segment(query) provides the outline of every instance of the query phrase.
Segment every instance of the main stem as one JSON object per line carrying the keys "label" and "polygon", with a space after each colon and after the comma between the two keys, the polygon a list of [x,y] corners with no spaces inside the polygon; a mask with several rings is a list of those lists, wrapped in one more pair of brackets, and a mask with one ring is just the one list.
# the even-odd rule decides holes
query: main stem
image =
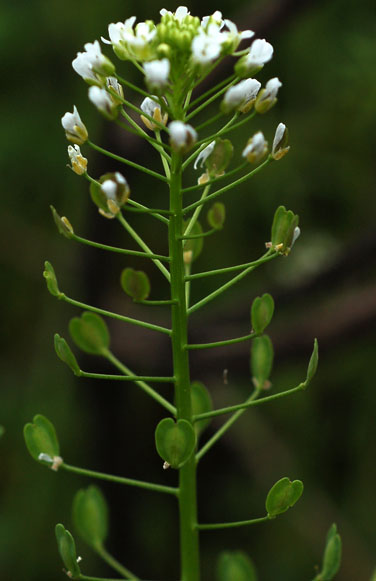
{"label": "main stem", "polygon": [[[185,348],[187,341],[187,313],[185,291],[183,249],[183,242],[181,238],[183,234],[183,221],[181,188],[182,162],[180,153],[173,152],[171,166],[170,195],[170,208],[171,214],[169,228],[169,247],[171,262],[170,266],[171,280],[171,299],[175,301],[172,307],[172,341],[173,363],[175,382],[175,394],[178,419],[184,419],[192,423],[193,419],[191,401],[188,352]],[[196,467],[194,453],[191,458],[179,471],[179,505],[180,527],[181,571],[181,581],[199,581],[200,577],[199,556],[199,546],[197,524]]]}

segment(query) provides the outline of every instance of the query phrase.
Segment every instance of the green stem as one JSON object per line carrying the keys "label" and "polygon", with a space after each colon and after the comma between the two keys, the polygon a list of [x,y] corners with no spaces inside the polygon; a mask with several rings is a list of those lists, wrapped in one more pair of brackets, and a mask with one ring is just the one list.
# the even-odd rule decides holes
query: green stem
{"label": "green stem", "polygon": [[[115,579],[106,578],[102,577],[96,577],[88,576],[81,574],[80,575],[80,576],[73,579],[76,579],[82,581],[119,581],[119,578]],[[137,581],[137,579],[135,578],[129,580],[132,581]]]}
{"label": "green stem", "polygon": [[157,259],[163,261],[169,262],[170,261],[169,257],[157,254],[125,249],[116,247],[114,247],[88,240],[77,235],[73,233],[70,236],[71,239],[89,246],[109,251],[126,255],[134,256],[152,259]]}
{"label": "green stem", "polygon": [[248,408],[275,400],[283,397],[288,396],[303,390],[306,388],[306,382],[302,382],[297,386],[279,393],[252,401],[248,400],[244,403],[217,409],[209,412],[207,412],[194,416],[194,421],[197,421],[214,417],[240,410],[244,410]]}
{"label": "green stem", "polygon": [[189,235],[187,236],[185,235],[181,237],[182,240],[186,240],[195,239],[206,237],[213,234],[218,232],[220,230],[217,228],[212,228],[212,229],[205,232],[201,232],[200,234]]}
{"label": "green stem", "polygon": [[234,79],[235,75],[233,74],[228,77],[217,84],[216,86],[212,87],[204,93],[202,94],[193,101],[191,102],[190,107],[191,108],[195,106],[203,100],[210,96],[210,95],[221,87],[229,83],[230,83],[230,81]]}
{"label": "green stem", "polygon": [[186,280],[193,280],[215,275],[219,275],[246,269],[252,266],[256,267],[280,255],[276,252],[268,250],[268,252],[258,260],[230,267],[226,267],[218,269],[214,269],[209,271],[205,271],[186,276]]}
{"label": "green stem", "polygon": [[[223,424],[197,453],[196,456],[196,461],[198,462],[224,434],[241,416],[244,413],[245,409],[240,409],[233,414],[229,420]],[[260,389],[255,389],[251,396],[248,399],[246,403],[256,400],[261,391]]]}
{"label": "green stem", "polygon": [[82,377],[96,379],[103,379],[123,381],[130,381],[134,382],[141,381],[149,381],[157,383],[173,383],[176,379],[173,377],[153,376],[149,376],[127,375],[128,376],[120,375],[107,374],[95,373],[87,372],[80,370],[79,376]]}
{"label": "green stem", "polygon": [[195,128],[197,132],[199,132],[206,127],[223,117],[224,113],[220,112],[215,115],[199,125]]}
{"label": "green stem", "polygon": [[119,573],[126,579],[130,579],[136,581],[140,581],[139,577],[132,573],[111,555],[102,544],[94,547],[99,556],[112,568]]}
{"label": "green stem", "polygon": [[197,207],[210,200],[213,199],[222,194],[239,185],[255,175],[260,171],[273,160],[269,156],[266,160],[253,170],[240,178],[218,190],[207,196],[205,200],[200,200],[196,202],[191,204],[184,209],[184,213],[196,208]]}
{"label": "green stem", "polygon": [[181,189],[183,193],[186,193],[197,190],[205,186],[209,186],[219,181],[230,177],[241,170],[245,168],[249,163],[248,161],[245,161],[237,167],[230,171],[212,179],[203,184],[199,184],[185,188]]}
{"label": "green stem", "polygon": [[166,177],[156,172],[129,160],[123,157],[117,155],[99,146],[88,140],[87,143],[90,146],[95,150],[115,160],[130,166],[143,172],[165,182],[168,181]]}
{"label": "green stem", "polygon": [[[261,262],[259,261],[254,265],[247,268],[242,272],[220,287],[193,305],[189,308],[188,313],[190,314],[194,312],[212,300],[216,298],[230,287],[238,282],[261,264],[267,260]],[[271,259],[277,255],[272,255],[268,258]]]}
{"label": "green stem", "polygon": [[[172,345],[174,374],[176,378],[175,389],[175,396],[177,411],[177,418],[184,419],[192,423],[192,413],[188,353],[185,347],[187,343],[187,316],[184,275],[183,244],[180,238],[183,233],[183,222],[181,188],[182,164],[180,155],[174,152],[172,156],[172,166],[170,188],[170,209],[172,213],[169,229],[169,252],[171,259],[171,299],[177,302],[172,307]],[[180,524],[181,572],[181,581],[199,581],[200,576],[199,557],[199,547],[197,525],[196,468],[194,456],[192,456],[179,471],[179,502]]]}
{"label": "green stem", "polygon": [[125,322],[138,326],[151,330],[157,331],[171,336],[171,330],[167,328],[157,325],[149,323],[125,316],[89,305],[76,300],[72,299],[63,293],[58,294],[59,299],[64,301],[74,306],[112,318]]}
{"label": "green stem", "polygon": [[[177,412],[175,407],[162,396],[157,392],[150,386],[140,379],[138,379],[133,381],[151,397],[159,403],[173,415],[175,416]],[[129,376],[134,376],[133,372],[120,361],[107,349],[103,354],[112,364],[126,375]]]}
{"label": "green stem", "polygon": [[213,530],[231,528],[239,527],[249,525],[261,523],[270,520],[269,515],[264,517],[247,520],[223,523],[203,524],[199,524],[198,527],[199,530]]}
{"label": "green stem", "polygon": [[[144,251],[152,254],[152,252],[148,246],[143,240],[130,225],[125,219],[121,213],[118,213],[117,216],[118,219],[123,226],[131,236]],[[170,280],[170,274],[166,267],[157,259],[151,259],[157,267],[162,273],[169,282]]]}
{"label": "green stem", "polygon": [[[161,158],[162,164],[164,168],[165,174],[167,179],[170,180],[171,176],[171,172],[169,163],[171,163],[171,158],[170,156],[162,155],[162,151],[161,154]],[[155,132],[157,140],[157,142],[163,145],[162,138],[161,140],[160,130],[156,129]]]}
{"label": "green stem", "polygon": [[186,117],[186,121],[190,120],[192,118],[198,114],[198,113],[223,94],[230,87],[237,81],[237,77],[229,83],[223,87],[219,90],[213,95],[200,105]]}
{"label": "green stem", "polygon": [[[194,344],[189,344],[185,347],[189,350],[195,350],[200,349],[213,348],[230,345],[246,341],[253,338],[257,336],[254,332],[244,336],[231,339],[213,342],[208,343]],[[196,415],[195,418],[196,420]]]}
{"label": "green stem", "polygon": [[177,488],[152,483],[128,478],[121,477],[86,469],[70,465],[65,463],[60,465],[59,469],[63,469],[69,472],[77,474],[82,476],[86,476],[116,483],[128,485],[137,487],[152,491],[165,493],[175,495],[173,496],[178,496],[179,492]]}

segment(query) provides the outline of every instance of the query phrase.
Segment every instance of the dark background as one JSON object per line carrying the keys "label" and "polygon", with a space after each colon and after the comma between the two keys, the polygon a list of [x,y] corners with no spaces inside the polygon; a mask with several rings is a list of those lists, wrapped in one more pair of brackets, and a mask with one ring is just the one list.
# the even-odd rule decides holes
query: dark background
{"label": "dark background", "polygon": [[[192,341],[209,341],[248,333],[250,303],[256,295],[269,291],[276,300],[276,313],[270,332],[276,350],[272,389],[279,390],[294,386],[304,378],[314,336],[320,340],[320,364],[317,376],[307,392],[247,412],[203,461],[199,473],[199,514],[205,523],[263,516],[265,495],[273,483],[284,475],[305,481],[305,493],[295,508],[271,523],[248,528],[202,533],[203,580],[212,581],[218,552],[227,549],[242,549],[252,555],[262,580],[300,581],[312,579],[320,562],[326,531],[335,520],[343,538],[343,564],[337,581],[369,580],[375,564],[375,396],[374,375],[376,298],[375,171],[375,8],[373,0],[263,0],[237,3],[191,3],[191,13],[203,16],[219,9],[242,29],[250,28],[275,46],[275,56],[258,77],[263,82],[276,75],[284,83],[275,109],[232,136],[238,156],[248,137],[261,128],[271,143],[276,125],[282,120],[290,130],[291,150],[288,156],[234,192],[226,193],[227,223],[222,233],[208,239],[196,270],[252,260],[262,253],[276,207],[283,203],[301,216],[302,234],[291,255],[264,267],[192,317]],[[47,292],[41,273],[46,258],[55,265],[61,289],[74,298],[112,310],[167,323],[163,310],[144,314],[123,295],[118,282],[120,270],[129,265],[147,269],[157,299],[167,290],[154,266],[82,247],[58,235],[50,215],[49,203],[71,220],[78,235],[124,247],[131,243],[118,224],[101,218],[89,199],[87,182],[65,168],[67,143],[59,119],[76,104],[93,140],[129,158],[158,168],[158,160],[144,143],[104,122],[87,99],[87,87],[71,68],[71,61],[84,44],[107,34],[107,24],[131,17],[158,19],[159,7],[153,2],[20,0],[3,6],[0,33],[4,66],[1,95],[1,203],[2,322],[0,420],[6,431],[0,442],[0,569],[2,581],[44,581],[63,578],[53,530],[58,521],[72,530],[70,507],[74,491],[93,482],[62,472],[56,475],[33,462],[23,447],[22,426],[37,413],[44,413],[56,425],[64,458],[71,464],[132,477],[174,484],[176,473],[163,473],[153,442],[155,426],[164,413],[134,386],[75,379],[54,354],[52,337],[55,331],[68,338],[68,320],[80,313],[68,305],[56,302]],[[138,490],[107,484],[101,486],[110,503],[112,528],[107,547],[142,578],[176,581],[179,575],[175,500]],[[250,391],[249,346],[244,344],[192,354],[192,378],[206,382],[216,406],[242,401]],[[114,351],[126,364],[143,373],[169,373],[169,344],[163,337],[109,320]],[[132,170],[126,170],[133,198],[155,206],[166,203],[164,189]],[[158,222],[132,216],[132,223],[158,253],[166,251]],[[78,540],[85,575],[116,577]],[[94,176],[119,168],[86,148],[82,148]],[[104,362],[76,353],[84,370],[104,372]],[[192,289],[194,301],[221,282],[206,278]],[[120,63],[117,70],[132,81],[139,78],[128,65]],[[228,369],[229,384],[223,384],[223,368]],[[177,6],[167,0],[162,6],[173,11]]]}

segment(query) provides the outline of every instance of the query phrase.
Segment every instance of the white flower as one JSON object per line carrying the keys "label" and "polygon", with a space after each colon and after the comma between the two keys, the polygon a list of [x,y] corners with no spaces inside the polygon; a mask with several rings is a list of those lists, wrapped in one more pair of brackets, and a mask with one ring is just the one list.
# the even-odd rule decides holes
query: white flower
{"label": "white flower", "polygon": [[194,169],[198,169],[199,164],[201,168],[203,167],[206,160],[210,155],[213,151],[215,146],[215,140],[208,145],[208,146],[203,149],[197,157],[194,164]]}
{"label": "white flower", "polygon": [[246,158],[250,163],[255,163],[261,160],[267,152],[268,146],[263,134],[260,130],[253,137],[248,140],[247,145],[243,151],[242,156]]}
{"label": "white flower", "polygon": [[262,114],[267,112],[274,106],[277,101],[277,95],[278,91],[282,84],[277,77],[271,79],[266,83],[265,88],[261,90],[258,96],[255,104],[255,108],[257,112]]}
{"label": "white flower", "polygon": [[152,61],[144,63],[145,79],[147,85],[151,88],[157,88],[161,89],[167,85],[170,71],[170,61],[166,58]]}
{"label": "white flower", "polygon": [[180,121],[172,121],[168,127],[170,135],[170,139],[171,145],[176,151],[185,151],[189,149],[197,139],[197,134],[193,127]]}
{"label": "white flower", "polygon": [[92,83],[101,85],[104,83],[100,76],[106,76],[114,73],[115,68],[109,59],[102,54],[99,42],[97,40],[93,43],[86,43],[84,46],[86,52],[81,52],[77,53],[77,57],[72,61],[72,66],[77,73],[86,81]]}
{"label": "white flower", "polygon": [[251,107],[256,99],[258,93],[262,83],[255,79],[250,78],[242,81],[227,90],[224,97],[223,104],[225,111],[229,111],[238,108],[243,112],[247,112]]}
{"label": "white flower", "polygon": [[[146,97],[141,104],[140,107],[143,112],[150,117],[152,117],[158,123],[162,123],[165,125],[167,122],[168,117],[167,113],[162,114],[161,106],[158,101],[156,96],[152,96],[152,98]],[[141,114],[141,118],[143,122],[149,129],[154,130],[158,128],[158,124],[154,124],[150,119],[142,115]]]}
{"label": "white flower", "polygon": [[128,34],[133,34],[133,26],[136,20],[135,16],[126,19],[124,23],[120,22],[115,23],[111,23],[108,28],[109,35],[110,39],[109,41],[103,38],[102,37],[102,41],[107,44],[111,44],[114,46],[120,45],[120,42],[124,40],[124,36]]}
{"label": "white flower", "polygon": [[288,131],[286,125],[280,122],[276,129],[275,136],[273,142],[271,156],[276,160],[280,159],[287,154],[290,148],[287,144],[288,144]]}
{"label": "white flower", "polygon": [[130,194],[130,189],[126,179],[119,171],[111,174],[106,174],[106,178],[101,184],[100,188],[105,197],[107,202],[107,206],[113,216],[119,212],[121,206],[127,202]]}
{"label": "white flower", "polygon": [[250,48],[249,52],[246,56],[245,61],[246,66],[249,68],[257,66],[257,67],[262,66],[267,62],[270,61],[273,55],[273,46],[264,39],[256,39],[252,44]]}
{"label": "white flower", "polygon": [[150,45],[156,34],[156,26],[151,22],[141,22],[134,28],[136,17],[134,16],[127,19],[124,23],[120,22],[110,24],[108,29],[110,40],[102,39],[102,41],[113,46],[115,52],[119,58],[123,59],[136,58],[141,60],[150,57],[152,53]]}
{"label": "white flower", "polygon": [[86,172],[88,160],[84,157],[83,157],[81,153],[80,148],[76,143],[74,146],[68,145],[68,153],[73,171],[78,175],[82,175]]}
{"label": "white flower", "polygon": [[110,94],[104,89],[97,86],[92,86],[89,88],[88,95],[90,100],[103,115],[109,119],[115,119],[117,111],[117,106],[114,101]]}
{"label": "white flower", "polygon": [[115,96],[111,94],[111,95],[113,102],[120,105],[122,103],[124,96],[123,88],[121,84],[117,81],[116,77],[111,77],[111,76],[106,78],[106,85],[109,90],[110,88],[112,92],[117,94],[118,96],[119,97],[115,97]]}
{"label": "white flower", "polygon": [[265,88],[265,92],[263,93],[262,100],[270,99],[268,100],[273,101],[275,100],[279,89],[282,85],[282,84],[277,77],[271,79],[266,83]]}
{"label": "white flower", "polygon": [[209,23],[209,22],[213,22],[217,24],[220,29],[224,24],[224,22],[222,18],[222,13],[219,11],[215,11],[212,15],[203,17],[201,21],[201,27],[202,29],[206,29],[206,28]]}
{"label": "white flower", "polygon": [[210,63],[219,57],[224,39],[221,34],[218,27],[213,24],[209,25],[208,33],[203,32],[202,30],[193,38],[191,47],[192,53],[192,61],[201,65],[205,65]]}
{"label": "white flower", "polygon": [[66,134],[67,139],[72,142],[78,145],[82,145],[88,138],[88,134],[87,130],[85,126],[82,122],[78,112],[76,106],[74,106],[72,114],[68,112],[62,117],[61,122]]}
{"label": "white flower", "polygon": [[301,233],[301,231],[299,227],[297,225],[294,230],[292,239],[290,248],[292,249],[293,246],[296,241],[299,237]]}
{"label": "white flower", "polygon": [[165,16],[168,15],[178,21],[181,22],[186,16],[190,14],[187,7],[183,6],[179,6],[175,12],[176,13],[173,13],[163,8],[160,11],[161,16]]}

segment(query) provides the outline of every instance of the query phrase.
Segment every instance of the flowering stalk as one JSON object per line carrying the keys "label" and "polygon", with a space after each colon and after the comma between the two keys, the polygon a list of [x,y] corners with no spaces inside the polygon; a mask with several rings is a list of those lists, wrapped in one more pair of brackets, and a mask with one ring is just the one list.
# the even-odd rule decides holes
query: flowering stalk
{"label": "flowering stalk", "polygon": [[[203,272],[192,273],[194,262],[201,252],[203,240],[223,229],[226,214],[221,195],[239,186],[288,152],[288,130],[282,122],[278,125],[271,150],[260,129],[251,135],[241,151],[237,151],[226,135],[267,111],[276,103],[280,81],[276,78],[269,80],[264,89],[254,75],[272,58],[273,48],[266,40],[255,40],[248,49],[238,51],[239,42],[254,36],[252,30],[240,31],[218,11],[200,20],[190,15],[186,7],[180,5],[174,14],[162,8],[160,24],[149,21],[136,24],[135,16],[109,26],[109,44],[118,58],[135,66],[143,78],[146,90],[141,89],[118,74],[111,60],[103,54],[99,42],[88,43],[73,61],[73,68],[89,85],[89,100],[106,119],[146,140],[161,156],[162,174],[104,149],[89,140],[89,134],[76,108],[63,116],[62,123],[67,139],[75,145],[67,147],[72,171],[88,179],[92,199],[102,217],[116,220],[142,250],[116,248],[85,239],[76,234],[68,219],[51,210],[59,232],[69,239],[104,250],[151,260],[169,284],[170,295],[150,300],[151,286],[147,274],[129,267],[122,271],[120,279],[122,289],[133,301],[149,307],[160,305],[171,309],[171,329],[79,302],[60,290],[52,264],[46,262],[44,274],[48,289],[53,296],[84,310],[83,316],[72,318],[69,328],[73,342],[84,352],[104,358],[118,370],[117,375],[83,371],[65,339],[55,334],[56,355],[79,377],[133,382],[169,414],[155,429],[155,445],[165,468],[179,471],[179,485],[175,487],[105,474],[67,464],[62,459],[55,430],[50,421],[39,415],[25,427],[25,439],[31,455],[41,463],[55,470],[61,469],[84,476],[169,494],[178,498],[181,568],[180,581],[200,581],[199,531],[251,525],[272,519],[294,505],[303,491],[302,482],[281,478],[267,494],[265,516],[226,523],[200,524],[197,512],[196,465],[248,408],[304,390],[313,378],[317,365],[318,349],[316,340],[305,380],[296,387],[267,397],[262,395],[269,387],[274,352],[271,341],[264,331],[273,316],[274,302],[269,294],[254,298],[251,309],[251,330],[239,337],[199,344],[189,343],[189,316],[228,290],[264,263],[289,254],[300,233],[297,215],[281,206],[276,211],[266,252],[259,258],[245,263]],[[245,402],[212,411],[208,389],[190,379],[189,350],[214,348],[252,340],[251,363],[253,389]],[[133,372],[111,352],[109,332],[103,316],[167,335],[171,341],[173,374],[168,377]],[[90,487],[85,491],[80,491],[74,501],[74,517],[78,532],[107,563],[126,578],[139,579],[110,555],[103,545],[108,527],[108,518],[105,500],[97,487]],[[88,162],[79,148],[86,144],[102,154],[164,183],[169,198],[165,208],[154,209],[135,201],[126,177],[119,171],[94,178],[89,174]],[[162,222],[167,228],[168,255],[156,254],[132,226],[132,212],[142,212]],[[69,577],[76,579],[97,579],[81,574],[73,536],[60,523],[56,528],[58,547]],[[227,55],[240,56],[234,74],[200,96],[193,95],[200,83]],[[190,288],[198,279],[230,273],[229,280],[190,306]],[[232,414],[202,447],[199,443],[200,434],[211,417]],[[197,114],[217,102],[219,113],[196,128],[189,123]],[[196,184],[182,188],[184,171],[193,161],[194,169],[203,171]],[[148,384],[172,383],[174,387],[174,404]],[[200,133],[215,120],[228,115],[223,127],[213,134]],[[253,568],[249,557],[242,556],[243,581],[251,581]],[[125,94],[122,85],[144,98],[141,104],[134,105]],[[226,574],[229,561],[220,557],[220,579],[233,579]],[[196,201],[187,204],[183,199],[185,193],[202,190]],[[217,181],[231,178],[238,177],[212,192],[212,187]],[[204,230],[199,219],[206,208],[208,228]],[[238,570],[236,553],[230,559],[230,570]],[[239,158],[236,167],[228,170],[235,154]],[[139,115],[139,121],[129,115],[129,110]]]}

